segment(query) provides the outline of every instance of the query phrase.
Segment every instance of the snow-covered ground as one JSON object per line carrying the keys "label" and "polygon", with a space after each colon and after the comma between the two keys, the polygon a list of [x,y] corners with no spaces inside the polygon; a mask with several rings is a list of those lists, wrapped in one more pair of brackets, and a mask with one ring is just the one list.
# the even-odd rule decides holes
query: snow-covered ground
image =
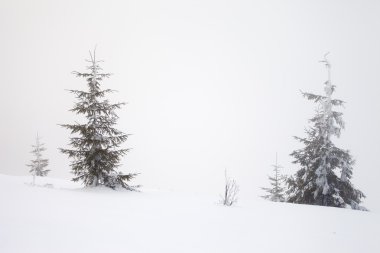
{"label": "snow-covered ground", "polygon": [[126,252],[130,253],[151,252],[173,253],[194,252],[220,253],[227,252],[293,252],[322,252],[347,253],[351,252],[376,253],[380,252],[380,213],[355,211],[343,209],[298,205],[265,201],[253,196],[251,201],[244,201],[235,207],[224,207],[216,204],[219,197],[199,194],[149,190],[144,189],[140,192],[114,191],[107,189],[83,189],[80,185],[68,181],[48,178],[38,178],[38,184],[52,183],[54,188],[28,186],[31,178],[0,175],[0,253],[24,252],[53,253],[60,252],[70,253],[79,252]]}

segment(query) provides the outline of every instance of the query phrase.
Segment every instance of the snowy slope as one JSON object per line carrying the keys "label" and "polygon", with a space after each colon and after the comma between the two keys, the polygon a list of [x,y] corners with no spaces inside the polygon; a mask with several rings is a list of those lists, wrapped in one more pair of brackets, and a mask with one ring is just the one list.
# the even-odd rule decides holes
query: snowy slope
{"label": "snowy slope", "polygon": [[267,202],[255,197],[235,207],[229,208],[216,205],[217,197],[204,195],[163,191],[145,190],[139,193],[135,192],[115,191],[107,189],[81,189],[80,185],[67,181],[47,178],[38,180],[38,184],[51,183],[55,188],[33,187],[25,184],[31,178],[0,175],[0,252],[6,253],[21,252],[36,252],[40,253],[51,252],[127,252],[131,253],[160,252],[168,253],[197,252],[219,253],[228,252],[309,252],[360,252],[371,253],[380,252],[379,239],[380,214],[371,212],[364,212],[341,209]]}

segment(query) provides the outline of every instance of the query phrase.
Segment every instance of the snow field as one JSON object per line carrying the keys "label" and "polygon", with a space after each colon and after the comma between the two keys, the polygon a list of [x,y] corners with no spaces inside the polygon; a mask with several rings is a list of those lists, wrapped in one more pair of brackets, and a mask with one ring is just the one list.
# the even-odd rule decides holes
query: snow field
{"label": "snow field", "polygon": [[0,252],[9,253],[34,252],[38,253],[63,252],[122,252],[139,253],[162,252],[167,253],[190,252],[214,253],[235,252],[309,252],[356,252],[375,253],[380,252],[379,239],[380,217],[378,213],[356,211],[348,209],[299,205],[266,201],[254,196],[250,199],[243,199],[234,207],[225,207],[217,204],[218,196],[158,190],[147,190],[142,188],[142,192],[116,191],[106,188],[89,188],[83,189],[81,185],[68,181],[49,178],[38,178],[36,183],[40,185],[47,183],[53,184],[55,188],[35,187],[25,184],[31,181],[31,177],[17,177],[0,175]]}

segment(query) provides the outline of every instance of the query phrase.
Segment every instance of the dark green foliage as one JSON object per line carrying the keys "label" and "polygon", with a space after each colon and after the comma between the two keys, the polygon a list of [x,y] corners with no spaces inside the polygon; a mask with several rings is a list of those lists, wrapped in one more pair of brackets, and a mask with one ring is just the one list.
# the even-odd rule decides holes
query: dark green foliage
{"label": "dark green foliage", "polygon": [[287,202],[306,204],[340,207],[350,206],[354,209],[358,209],[365,210],[365,208],[358,205],[365,196],[360,190],[355,189],[351,182],[354,161],[348,150],[337,148],[330,137],[340,137],[341,129],[345,128],[342,118],[342,113],[332,110],[336,106],[342,106],[344,102],[340,100],[332,99],[331,96],[335,89],[330,80],[330,64],[326,59],[324,62],[328,70],[329,77],[327,82],[325,82],[325,96],[318,95],[307,93],[302,93],[305,97],[319,105],[316,114],[309,122],[313,125],[306,132],[307,138],[294,137],[305,146],[291,154],[295,159],[293,163],[297,164],[301,167],[298,172],[287,180],[289,197]]}
{"label": "dark green foliage", "polygon": [[115,170],[120,164],[121,157],[125,155],[129,150],[120,148],[120,145],[127,140],[128,135],[114,128],[117,122],[118,117],[114,111],[120,108],[124,103],[111,104],[104,96],[114,91],[109,89],[101,90],[100,83],[103,79],[108,78],[111,74],[104,73],[100,73],[101,69],[99,65],[99,61],[95,60],[95,51],[93,55],[90,52],[91,60],[91,66],[88,67],[89,73],[85,73],[73,72],[77,77],[81,77],[86,79],[88,86],[88,91],[73,90],[69,90],[78,100],[71,111],[86,117],[88,123],[82,124],[62,124],[61,126],[68,129],[74,137],[70,137],[70,145],[73,149],[60,149],[62,153],[67,154],[72,160],[71,166],[74,176],[73,181],[81,181],[87,186],[94,186],[103,185],[114,189],[119,186],[131,190],[136,189],[126,183],[135,177],[138,174],[123,174]]}

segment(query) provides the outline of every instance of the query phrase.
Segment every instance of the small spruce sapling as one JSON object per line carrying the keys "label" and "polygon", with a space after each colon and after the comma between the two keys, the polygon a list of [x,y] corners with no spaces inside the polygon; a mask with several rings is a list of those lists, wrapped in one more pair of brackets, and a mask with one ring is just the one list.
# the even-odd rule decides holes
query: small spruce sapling
{"label": "small spruce sapling", "polygon": [[31,164],[26,165],[31,168],[29,171],[33,177],[33,180],[32,185],[35,185],[36,177],[38,176],[42,177],[47,176],[47,175],[50,170],[46,169],[45,169],[48,165],[48,159],[43,159],[42,156],[42,152],[46,150],[43,143],[40,142],[40,138],[37,133],[36,141],[36,145],[32,145],[33,148],[31,152],[35,157],[35,159],[31,160]]}
{"label": "small spruce sapling", "polygon": [[268,176],[271,186],[270,188],[264,188],[266,187],[260,188],[267,192],[267,194],[263,196],[261,197],[275,202],[281,202],[285,201],[284,193],[284,189],[283,185],[286,179],[286,177],[285,176],[280,174],[280,169],[284,167],[278,165],[277,158],[277,152],[276,155],[276,161],[274,165],[272,165],[274,173],[274,177]]}

